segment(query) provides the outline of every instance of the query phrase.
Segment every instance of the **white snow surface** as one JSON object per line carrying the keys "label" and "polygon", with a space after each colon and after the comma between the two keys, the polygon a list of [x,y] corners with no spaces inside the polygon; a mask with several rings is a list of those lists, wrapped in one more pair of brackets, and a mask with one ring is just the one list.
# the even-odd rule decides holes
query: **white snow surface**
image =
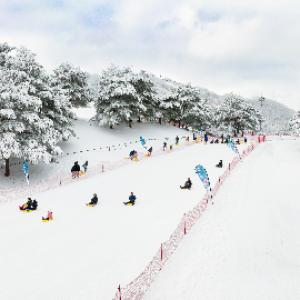
{"label": "white snow surface", "polygon": [[160,273],[144,298],[148,300],[163,300],[167,299],[184,300],[289,300],[300,299],[300,239],[299,235],[300,221],[299,216],[300,212],[299,189],[300,144],[299,140],[276,140],[260,146],[236,169],[226,182],[215,199],[215,204],[204,214],[182,242],[174,254]]}
{"label": "white snow surface", "polygon": [[[159,248],[160,243],[166,240],[178,224],[183,214],[194,206],[204,196],[204,189],[194,172],[195,165],[201,163],[208,169],[212,185],[223,171],[214,167],[221,158],[226,165],[235,155],[226,145],[196,144],[185,148],[181,145],[178,150],[138,162],[133,162],[127,166],[66,185],[32,196],[39,201],[38,211],[30,213],[21,213],[17,207],[26,199],[1,204],[0,217],[0,234],[1,238],[0,257],[0,299],[11,300],[31,299],[29,300],[78,299],[112,299],[118,285],[124,286],[137,276],[145,267]],[[137,204],[133,207],[127,207],[122,204],[128,197],[132,190],[137,196]],[[93,209],[85,206],[95,191],[99,197],[99,205]],[[190,176],[194,184],[192,191],[179,190],[179,185],[183,183]],[[41,218],[50,208],[54,213],[54,221],[47,223],[41,222]],[[241,150],[247,146],[241,145]],[[174,133],[175,128],[170,128]]]}

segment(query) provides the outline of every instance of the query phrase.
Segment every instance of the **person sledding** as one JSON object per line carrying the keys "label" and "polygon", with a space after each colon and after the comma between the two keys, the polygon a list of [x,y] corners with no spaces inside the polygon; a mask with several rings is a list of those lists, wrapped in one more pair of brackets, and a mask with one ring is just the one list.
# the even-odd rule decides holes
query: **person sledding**
{"label": "person sledding", "polygon": [[78,163],[78,161],[76,161],[71,169],[72,176],[73,180],[75,178],[79,178],[80,166]]}
{"label": "person sledding", "polygon": [[28,196],[27,202],[19,206],[19,209],[23,211],[30,210],[31,206],[32,206],[33,200],[29,197]]}
{"label": "person sledding", "polygon": [[153,149],[152,146],[148,149],[147,156],[151,156],[152,154]]}
{"label": "person sledding", "polygon": [[167,149],[167,142],[164,142],[163,145],[163,151],[166,151]]}
{"label": "person sledding", "polygon": [[189,189],[190,190],[192,186],[192,183],[190,178],[188,178],[188,179],[183,186],[180,186],[181,189]]}
{"label": "person sledding", "polygon": [[215,166],[218,168],[223,168],[223,162],[221,159],[218,164]]}
{"label": "person sledding", "polygon": [[84,173],[86,173],[88,168],[88,161],[87,161],[82,165]]}
{"label": "person sledding", "polygon": [[132,191],[128,199],[130,200],[127,202],[122,202],[126,205],[131,205],[131,206],[135,205],[136,197]]}
{"label": "person sledding", "polygon": [[92,198],[89,203],[85,204],[88,206],[92,206],[90,207],[96,206],[98,202],[98,198],[96,193],[94,193]]}
{"label": "person sledding", "polygon": [[136,150],[132,150],[131,152],[130,150],[129,157],[130,159],[136,161],[138,160],[138,154]]}
{"label": "person sledding", "polygon": [[46,222],[54,220],[53,219],[53,212],[52,211],[48,211],[47,216],[48,217],[42,217],[42,221]]}

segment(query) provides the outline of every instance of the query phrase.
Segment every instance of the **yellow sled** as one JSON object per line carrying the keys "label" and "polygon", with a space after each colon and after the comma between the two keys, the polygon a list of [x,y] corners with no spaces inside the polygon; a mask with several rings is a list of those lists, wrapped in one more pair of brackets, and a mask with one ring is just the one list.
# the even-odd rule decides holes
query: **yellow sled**
{"label": "yellow sled", "polygon": [[130,203],[126,204],[123,202],[125,206],[133,206],[135,204]]}
{"label": "yellow sled", "polygon": [[29,210],[25,209],[27,210],[20,210],[21,212],[26,213],[30,213],[34,211],[35,210]]}
{"label": "yellow sled", "polygon": [[79,174],[79,176],[84,176],[86,173],[84,171],[80,171]]}
{"label": "yellow sled", "polygon": [[96,205],[94,204],[87,203],[86,206],[90,207],[94,207]]}

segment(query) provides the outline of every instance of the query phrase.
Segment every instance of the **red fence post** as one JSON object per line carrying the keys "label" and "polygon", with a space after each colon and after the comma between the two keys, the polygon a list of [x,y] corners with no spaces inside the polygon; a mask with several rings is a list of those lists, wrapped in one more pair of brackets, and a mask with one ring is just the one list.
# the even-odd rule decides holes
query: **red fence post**
{"label": "red fence post", "polygon": [[163,244],[161,243],[160,256],[162,262],[163,256]]}
{"label": "red fence post", "polygon": [[121,292],[121,288],[119,284],[118,288],[119,294],[119,300],[122,300]]}
{"label": "red fence post", "polygon": [[230,170],[230,166],[231,168],[230,162],[228,166],[229,172]]}
{"label": "red fence post", "polygon": [[104,164],[102,164],[102,173],[104,173]]}
{"label": "red fence post", "polygon": [[185,236],[187,232],[186,225],[186,221],[184,221],[184,231],[183,229],[184,234]]}

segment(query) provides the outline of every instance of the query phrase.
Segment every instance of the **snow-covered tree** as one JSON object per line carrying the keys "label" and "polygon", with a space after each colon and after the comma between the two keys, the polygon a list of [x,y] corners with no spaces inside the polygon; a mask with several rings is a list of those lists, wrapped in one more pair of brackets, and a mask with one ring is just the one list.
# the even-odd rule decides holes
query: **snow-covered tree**
{"label": "snow-covered tree", "polygon": [[222,130],[239,133],[245,130],[257,130],[261,116],[259,111],[249,104],[241,97],[232,93],[227,95],[226,96],[224,102],[220,106],[217,113],[217,126]]}
{"label": "snow-covered tree", "polygon": [[171,84],[163,80],[159,83],[157,81],[155,88],[156,89],[159,101],[158,113],[164,121],[175,121],[179,119],[180,117],[180,102],[178,98],[178,87]]}
{"label": "snow-covered tree", "polygon": [[115,66],[111,66],[103,71],[100,78],[99,87],[99,98],[95,101],[96,115],[96,119],[99,123],[99,125],[108,125],[110,128],[123,122],[127,122],[130,124],[133,119],[138,117],[139,115],[138,95],[132,83],[134,75],[130,68],[122,68]]}
{"label": "snow-covered tree", "polygon": [[151,76],[145,71],[141,71],[132,78],[131,82],[136,92],[137,100],[138,117],[138,121],[141,122],[141,119],[149,120],[153,120],[155,118],[155,114],[158,109],[159,104],[156,95],[154,88],[154,84],[151,79]]}
{"label": "snow-covered tree", "polygon": [[295,135],[300,136],[300,111],[298,111],[290,121],[289,124],[290,132]]}
{"label": "snow-covered tree", "polygon": [[197,88],[192,87],[190,84],[188,84],[178,88],[178,92],[177,97],[179,101],[179,121],[187,125],[199,130],[207,130],[210,126],[210,118],[211,120],[210,111],[210,107],[209,107],[206,99],[201,98],[200,94]]}
{"label": "snow-covered tree", "polygon": [[54,129],[56,130],[57,138],[58,141],[65,141],[75,134],[72,128],[73,125],[74,115],[72,111],[72,105],[68,97],[66,90],[61,88],[60,85],[56,85],[56,79],[44,73],[43,73],[41,77],[39,89],[39,96],[42,101],[42,113],[47,117],[52,120]]}
{"label": "snow-covered tree", "polygon": [[47,161],[51,160],[51,155],[59,150],[56,146],[57,138],[57,134],[50,119],[42,115],[42,101],[40,97],[38,87],[40,83],[40,77],[43,71],[42,66],[37,63],[35,59],[35,55],[25,48],[13,49],[1,44],[0,89],[0,159],[5,159],[6,164],[5,175],[9,177],[9,159],[13,157],[27,159],[31,161],[36,162],[40,160]]}
{"label": "snow-covered tree", "polygon": [[65,90],[65,93],[71,103],[73,107],[83,107],[87,105],[90,100],[91,102],[92,96],[89,89],[88,82],[88,75],[84,72],[68,63],[63,63],[54,70],[53,80],[57,86],[61,89]]}

